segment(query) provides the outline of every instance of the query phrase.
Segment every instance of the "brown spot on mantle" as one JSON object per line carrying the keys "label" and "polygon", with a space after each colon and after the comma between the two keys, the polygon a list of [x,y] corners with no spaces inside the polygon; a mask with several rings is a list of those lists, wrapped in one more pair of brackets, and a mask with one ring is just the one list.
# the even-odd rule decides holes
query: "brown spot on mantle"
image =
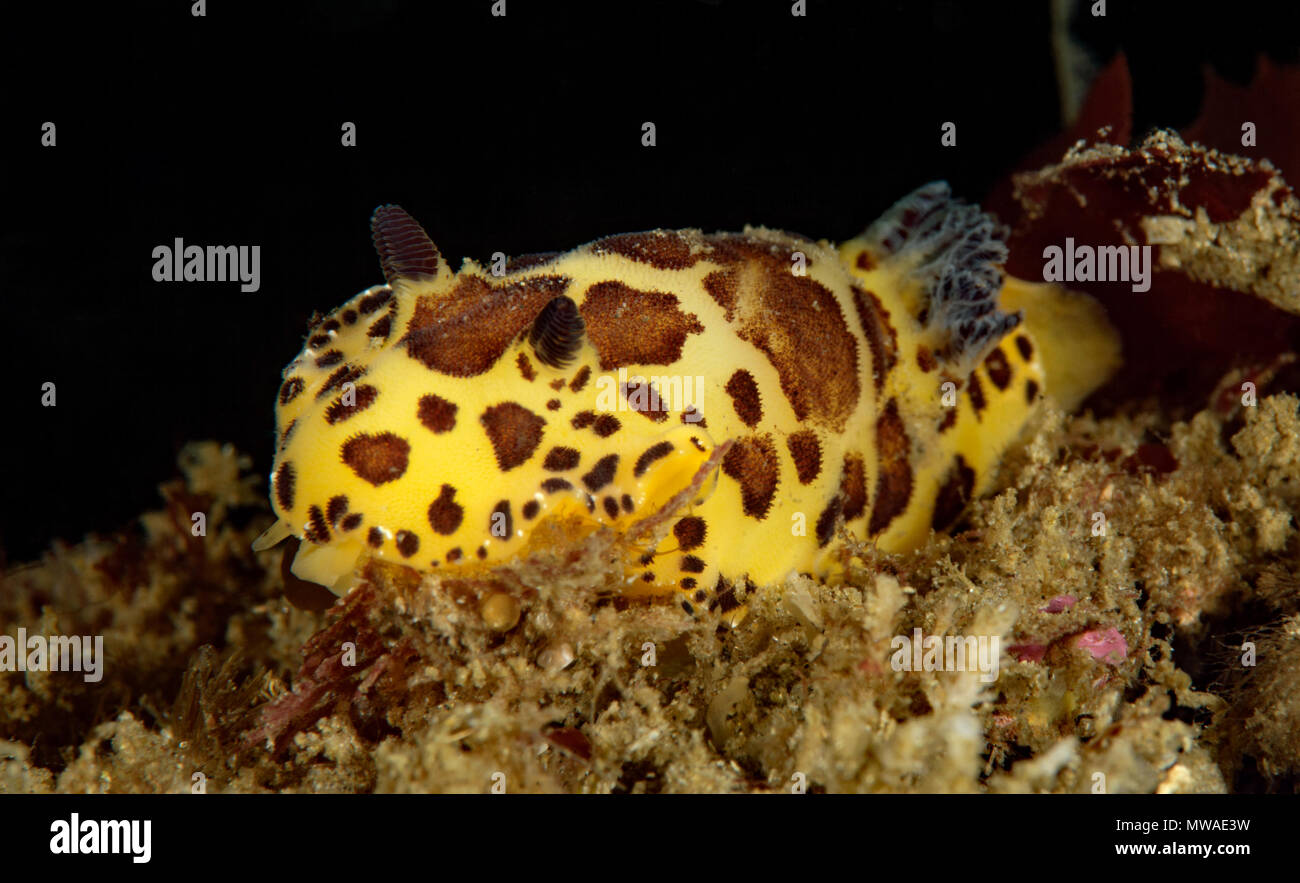
{"label": "brown spot on mantle", "polygon": [[543,308],[567,289],[570,280],[559,276],[540,276],[493,284],[479,276],[463,276],[451,291],[441,295],[421,297],[399,343],[406,348],[408,355],[431,370],[457,377],[470,377],[484,373],[499,359],[516,336],[531,325]]}
{"label": "brown spot on mantle", "polygon": [[752,436],[740,440],[727,451],[722,464],[722,472],[740,483],[743,510],[745,514],[760,520],[764,519],[770,510],[776,491],[779,479],[779,463],[774,445],[770,436]]}
{"label": "brown spot on mantle", "polygon": [[600,369],[608,371],[631,365],[668,365],[679,360],[687,334],[704,332],[696,315],[682,312],[678,298],[671,293],[638,290],[617,281],[606,281],[590,286],[580,309],[589,340],[598,353]]}
{"label": "brown spot on mantle", "polygon": [[498,464],[502,471],[508,471],[521,465],[530,458],[541,442],[545,420],[517,403],[505,402],[487,408],[479,418],[493,447]]}
{"label": "brown spot on mantle", "polygon": [[872,535],[881,533],[900,514],[906,509],[912,493],[913,478],[910,463],[910,443],[898,410],[897,402],[891,399],[877,421],[877,452],[879,461],[876,494],[868,529]]}

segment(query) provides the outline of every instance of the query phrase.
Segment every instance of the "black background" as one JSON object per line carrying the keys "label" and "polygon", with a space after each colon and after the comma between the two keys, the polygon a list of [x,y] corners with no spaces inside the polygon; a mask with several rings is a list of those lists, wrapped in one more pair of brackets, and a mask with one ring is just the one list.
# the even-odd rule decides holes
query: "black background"
{"label": "black background", "polygon": [[[925,181],[946,177],[959,195],[976,201],[1028,151],[1061,128],[1047,3],[809,3],[807,18],[792,18],[788,2],[543,3],[509,0],[505,19],[490,16],[491,2],[262,3],[252,7],[210,0],[205,19],[174,1],[6,13],[0,43],[7,69],[0,104],[0,290],[4,319],[0,547],[10,564],[37,556],[51,539],[119,528],[157,502],[155,485],[175,473],[175,454],[188,439],[232,441],[269,472],[278,372],[297,352],[311,311],[327,311],[381,278],[367,224],[375,205],[397,201],[419,219],[449,258],[562,250],[606,234],[662,227],[737,229],[750,222],[836,240],[854,235],[894,200]],[[1258,53],[1293,62],[1300,20],[1294,4],[1108,2],[1107,18],[1082,21],[1079,28],[1101,61],[1123,49],[1135,83],[1135,130],[1189,124],[1199,107],[1206,63],[1234,82],[1248,82]],[[154,283],[151,250],[177,237],[189,244],[261,245],[261,290],[243,294],[237,284]],[[939,127],[947,119],[958,124],[958,147],[939,146]],[[358,124],[358,147],[339,145],[344,120]],[[58,147],[40,147],[40,125],[56,122]],[[57,408],[39,405],[44,381],[58,384]],[[658,146],[641,147],[641,123],[656,123]]]}

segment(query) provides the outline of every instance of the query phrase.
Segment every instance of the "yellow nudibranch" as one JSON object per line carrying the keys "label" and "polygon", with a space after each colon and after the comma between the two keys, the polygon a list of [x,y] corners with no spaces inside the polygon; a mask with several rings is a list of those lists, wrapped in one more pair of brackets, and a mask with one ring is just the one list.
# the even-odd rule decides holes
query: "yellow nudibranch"
{"label": "yellow nudibranch", "polygon": [[364,291],[310,328],[304,350],[285,368],[277,406],[278,451],[270,480],[277,522],[255,545],[263,549],[292,534],[303,540],[292,568],[297,575],[345,593],[368,556],[446,575],[485,571],[526,554],[543,524],[569,523],[610,528],[627,541],[626,591],[681,595],[685,607],[714,606],[731,580],[771,585],[796,572],[834,579],[841,567],[834,540],[841,525],[885,551],[907,550],[956,520],[969,500],[991,489],[998,461],[1046,392],[1071,409],[1111,374],[1119,359],[1119,342],[1095,302],[1057,287],[1002,277],[1006,251],[993,218],[952,198],[946,184],[934,182],[905,197],[858,237],[838,246],[760,227],[737,234],[661,230],[608,237],[561,254],[528,255],[486,269],[468,259],[455,274],[423,229],[396,205],[377,209],[371,227],[387,283]]}

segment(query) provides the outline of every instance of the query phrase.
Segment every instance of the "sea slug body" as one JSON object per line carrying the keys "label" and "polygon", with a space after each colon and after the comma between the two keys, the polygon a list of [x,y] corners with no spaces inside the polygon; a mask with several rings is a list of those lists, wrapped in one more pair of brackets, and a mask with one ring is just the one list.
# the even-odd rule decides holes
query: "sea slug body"
{"label": "sea slug body", "polygon": [[352,584],[359,560],[372,556],[422,571],[459,572],[495,567],[523,553],[541,524],[558,519],[610,528],[628,539],[627,592],[679,595],[688,610],[711,606],[730,579],[769,585],[797,572],[832,579],[840,567],[834,540],[840,525],[889,552],[911,548],[958,517],[968,501],[990,488],[1000,458],[1048,390],[1069,408],[1105,379],[1118,361],[1118,343],[1092,302],[1057,287],[1003,278],[1004,247],[993,219],[936,183],[915,190],[859,236],[838,246],[764,228],[710,235],[687,229],[610,236],[564,253],[521,257],[489,269],[467,259],[456,273],[422,228],[399,207],[381,206],[371,223],[386,282],[360,293],[311,327],[303,351],[285,368],[276,406],[279,445],[270,480],[277,522],[257,543],[261,549],[291,534],[302,539],[293,572],[342,592]]}

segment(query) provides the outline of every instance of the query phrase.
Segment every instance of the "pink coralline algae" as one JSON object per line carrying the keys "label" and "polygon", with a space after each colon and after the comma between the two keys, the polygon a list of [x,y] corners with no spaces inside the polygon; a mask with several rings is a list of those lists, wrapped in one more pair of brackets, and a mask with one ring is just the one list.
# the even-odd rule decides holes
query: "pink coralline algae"
{"label": "pink coralline algae", "polygon": [[1011,644],[1007,649],[1019,662],[1041,662],[1044,658],[1048,649],[1047,645],[1038,643]]}
{"label": "pink coralline algae", "polygon": [[1052,598],[1045,607],[1039,608],[1040,612],[1043,612],[1052,614],[1059,613],[1072,607],[1077,603],[1076,596],[1065,594]]}
{"label": "pink coralline algae", "polygon": [[1127,656],[1127,643],[1123,635],[1114,627],[1084,632],[1075,638],[1074,643],[1075,648],[1087,650],[1095,659],[1105,661],[1118,666]]}

